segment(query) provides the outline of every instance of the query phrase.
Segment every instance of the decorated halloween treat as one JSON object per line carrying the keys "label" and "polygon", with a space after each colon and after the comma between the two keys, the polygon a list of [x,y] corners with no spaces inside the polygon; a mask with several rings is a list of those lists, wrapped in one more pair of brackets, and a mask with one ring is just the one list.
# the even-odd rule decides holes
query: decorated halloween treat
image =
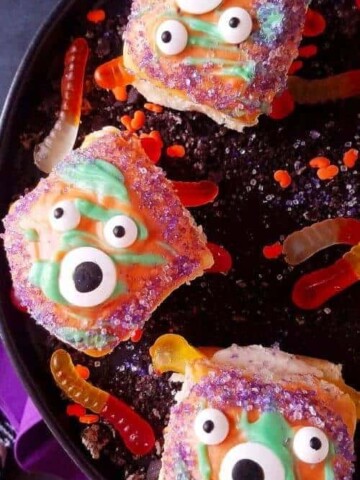
{"label": "decorated halloween treat", "polygon": [[[122,133],[113,128],[90,135],[84,147],[75,151],[33,190],[14,203],[4,221],[5,231],[4,240],[14,285],[14,295],[33,317],[53,335],[90,355],[99,356],[108,353],[120,342],[138,334],[153,311],[173,290],[197,277],[213,265],[213,256],[206,244],[206,237],[185,208],[170,181],[166,179],[164,173],[149,160],[138,137]],[[194,184],[183,183],[184,191],[191,189]]]}
{"label": "decorated halloween treat", "polygon": [[155,438],[154,433],[150,425],[139,415],[125,403],[106,392],[92,385],[80,377],[72,362],[70,355],[65,350],[56,350],[52,356],[50,365],[52,374],[59,388],[71,399],[78,405],[90,410],[109,422],[119,434],[124,442],[125,446],[135,455],[144,455],[148,453],[153,449],[155,442]]}
{"label": "decorated halloween treat", "polygon": [[274,1],[252,0],[217,0],[205,1],[179,0],[135,0],[124,37],[124,55],[98,67],[95,78],[99,86],[113,90],[118,100],[126,97],[126,86],[131,84],[150,101],[180,110],[194,110],[204,113],[217,122],[235,130],[242,131],[245,126],[255,125],[259,115],[270,111],[273,97],[285,88],[288,71],[297,53],[309,0],[280,0]]}
{"label": "decorated halloween treat", "polygon": [[360,280],[360,221],[352,218],[335,218],[320,222],[289,235],[284,242],[283,251],[286,261],[291,265],[299,265],[318,252],[335,244],[347,244],[354,247],[334,264],[330,266],[305,275],[295,284],[292,296],[294,303],[302,309],[313,309],[319,307],[325,302]]}
{"label": "decorated halloween treat", "polygon": [[240,347],[236,345],[223,350],[198,350],[190,346],[182,337],[175,335],[164,335],[157,340],[150,350],[155,370],[180,372],[184,374],[184,385],[177,398],[178,402],[170,411],[170,420],[165,432],[165,442],[160,480],[190,479],[198,480],[352,480],[354,451],[353,439],[357,419],[360,413],[360,395],[344,383],[341,373],[341,367],[326,361],[287,354],[276,348],[266,348],[259,346]]}

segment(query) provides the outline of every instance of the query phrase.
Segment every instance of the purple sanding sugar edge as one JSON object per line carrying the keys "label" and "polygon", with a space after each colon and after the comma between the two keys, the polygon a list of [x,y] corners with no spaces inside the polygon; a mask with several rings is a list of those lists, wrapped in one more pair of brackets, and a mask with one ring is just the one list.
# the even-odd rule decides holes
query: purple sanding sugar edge
{"label": "purple sanding sugar edge", "polygon": [[283,385],[272,383],[265,383],[255,379],[247,379],[239,371],[222,369],[221,373],[212,371],[191,388],[190,396],[197,397],[196,403],[184,401],[171,408],[170,420],[165,437],[165,451],[163,457],[163,466],[165,473],[173,471],[175,458],[180,459],[190,471],[197,468],[197,460],[196,453],[182,440],[189,437],[189,424],[194,420],[202,399],[207,399],[212,407],[226,410],[227,407],[236,406],[249,411],[255,409],[261,412],[279,412],[290,422],[295,422],[303,420],[314,426],[323,430],[333,442],[335,447],[335,456],[333,460],[333,467],[337,480],[351,480],[354,468],[352,463],[355,459],[353,442],[344,423],[338,414],[334,412],[323,402],[318,399],[315,391],[302,388],[295,391],[286,389]]}
{"label": "purple sanding sugar edge", "polygon": [[[121,136],[110,134],[97,141],[87,149],[74,151],[45,179],[41,180],[36,188],[19,199],[4,220],[6,230],[4,238],[16,296],[36,321],[54,335],[65,341],[60,332],[62,327],[66,327],[66,321],[59,319],[56,305],[45,297],[40,289],[29,283],[28,276],[32,263],[30,256],[26,249],[28,245],[19,224],[22,218],[28,214],[35,203],[50,190],[54,182],[59,180],[58,174],[63,167],[81,162],[90,162],[97,158],[108,160],[118,167],[124,173],[136,174],[136,181],[130,186],[129,191],[138,196],[140,205],[144,206],[152,217],[157,219],[163,233],[162,242],[176,246],[176,252],[168,255],[171,260],[165,265],[154,268],[146,281],[145,288],[140,292],[134,292],[117,308],[103,318],[99,317],[95,326],[87,328],[88,339],[97,336],[107,336],[110,348],[114,348],[118,342],[129,338],[133,331],[142,328],[158,305],[169,294],[185,282],[201,273],[201,258],[206,252],[206,238],[201,229],[197,227],[191,215],[182,205],[162,170],[152,164],[139,149],[139,144],[131,140],[120,148],[116,141]],[[85,339],[74,340],[72,344],[78,349],[83,350],[89,348]],[[189,241],[185,244],[181,241],[185,233]],[[69,307],[63,307],[63,316],[66,317],[66,311]],[[118,340],[110,339],[109,335],[116,335]],[[134,157],[134,148],[137,153]]]}
{"label": "purple sanding sugar edge", "polygon": [[[171,62],[171,68],[163,67],[164,58],[153,51],[154,40],[148,38],[147,27],[154,25],[154,16],[166,19],[169,13],[169,4],[165,1],[152,5],[151,12],[144,9],[144,4],[141,0],[133,1],[132,10],[124,37],[126,48],[137,69],[135,75],[141,79],[141,71],[145,72],[149,80],[153,79],[165,88],[179,90],[187,95],[189,99],[196,104],[205,105],[235,117],[239,116],[243,113],[259,114],[268,109],[275,94],[285,88],[288,71],[293,59],[297,56],[306,10],[310,0],[274,0],[270,3],[280,8],[284,16],[283,20],[280,25],[276,43],[265,41],[261,30],[253,33],[250,40],[244,41],[239,49],[239,61],[248,62],[254,62],[256,66],[254,78],[249,84],[245,84],[243,93],[239,96],[239,87],[234,88],[228,81],[228,77],[224,77],[214,74],[213,66],[209,57],[209,63],[202,66]],[[254,4],[252,15],[257,18],[258,11],[264,4],[264,0],[259,0]],[[203,86],[204,78],[212,77],[211,88],[207,89]],[[175,7],[172,14],[176,13]]]}

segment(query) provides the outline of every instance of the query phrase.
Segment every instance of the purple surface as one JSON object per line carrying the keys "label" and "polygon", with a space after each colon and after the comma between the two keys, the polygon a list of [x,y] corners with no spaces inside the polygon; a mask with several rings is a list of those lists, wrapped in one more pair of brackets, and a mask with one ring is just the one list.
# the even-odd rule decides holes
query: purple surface
{"label": "purple surface", "polygon": [[46,473],[55,475],[65,480],[86,480],[86,478],[64,451],[54,438],[43,421],[39,413],[24,389],[9,360],[1,342],[0,343],[0,363],[2,372],[0,378],[0,410],[8,419],[17,433],[14,450],[16,460],[20,468],[27,472]]}

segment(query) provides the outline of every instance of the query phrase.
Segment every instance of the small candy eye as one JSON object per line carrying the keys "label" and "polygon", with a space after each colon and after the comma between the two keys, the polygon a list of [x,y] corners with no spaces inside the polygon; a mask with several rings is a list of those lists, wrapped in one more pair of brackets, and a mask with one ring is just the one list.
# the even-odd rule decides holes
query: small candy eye
{"label": "small candy eye", "polygon": [[219,20],[218,25],[219,31],[225,41],[231,44],[238,44],[246,40],[250,36],[252,29],[253,23],[250,15],[245,9],[238,7],[233,7],[224,11]]}
{"label": "small candy eye", "polygon": [[73,202],[68,200],[58,202],[55,206],[54,205],[49,215],[49,220],[53,229],[60,232],[64,232],[75,228],[79,225],[81,218],[80,213]]}
{"label": "small candy eye", "polygon": [[222,0],[195,0],[197,1],[191,0],[176,0],[178,7],[184,12],[198,15],[210,12],[221,4]]}
{"label": "small candy eye", "polygon": [[229,423],[225,415],[219,410],[211,408],[208,408],[201,411],[196,417],[194,427],[195,433],[199,440],[203,443],[207,445],[217,445],[223,442],[227,436],[229,432]]}
{"label": "small candy eye", "polygon": [[176,55],[182,52],[186,48],[188,40],[188,33],[185,27],[181,22],[174,20],[165,20],[158,28],[156,34],[156,43],[161,52],[166,55]]}
{"label": "small candy eye", "polygon": [[93,307],[99,305],[110,298],[114,291],[117,281],[117,274],[115,265],[112,259],[102,251],[92,247],[81,247],[70,251],[66,254],[61,263],[59,278],[59,289],[62,296],[72,305],[80,307]]}
{"label": "small candy eye", "polygon": [[281,461],[270,449],[258,443],[246,442],[237,445],[227,452],[221,464],[219,476],[219,480],[241,480],[245,479],[258,480],[285,480],[285,471]]}
{"label": "small candy eye", "polygon": [[138,234],[138,228],[135,222],[129,217],[125,215],[118,215],[113,217],[105,224],[104,229],[104,235],[106,242],[110,245],[115,248],[125,248],[130,246],[136,241]]}
{"label": "small candy eye", "polygon": [[320,463],[326,459],[329,453],[329,442],[327,436],[319,429],[315,427],[304,427],[299,429],[295,435],[293,442],[293,450],[298,459],[309,464],[316,464]]}

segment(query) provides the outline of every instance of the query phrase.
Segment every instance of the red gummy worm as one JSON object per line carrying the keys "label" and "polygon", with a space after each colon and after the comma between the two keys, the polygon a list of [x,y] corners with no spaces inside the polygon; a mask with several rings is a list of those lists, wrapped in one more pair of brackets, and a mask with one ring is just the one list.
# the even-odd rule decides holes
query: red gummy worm
{"label": "red gummy worm", "polygon": [[61,111],[65,113],[69,121],[76,124],[80,121],[85,71],[89,50],[87,42],[84,38],[76,38],[73,42],[67,52],[65,58],[64,67],[64,71],[61,83],[62,102]]}
{"label": "red gummy worm", "polygon": [[332,265],[303,276],[295,285],[292,294],[292,299],[296,306],[305,310],[316,309],[322,305],[331,298],[355,283],[359,280],[350,263],[343,258]]}
{"label": "red gummy worm", "polygon": [[230,253],[223,247],[219,245],[210,242],[206,244],[208,248],[211,252],[214,258],[214,262],[213,266],[206,270],[207,273],[221,273],[225,274],[229,272],[232,267],[233,261]]}
{"label": "red gummy worm", "polygon": [[172,183],[175,190],[181,201],[185,207],[195,207],[204,205],[213,202],[217,196],[219,191],[218,186],[214,182],[210,181],[188,182],[173,181]]}
{"label": "red gummy worm", "polygon": [[144,455],[150,452],[153,448],[155,444],[155,438],[153,430],[149,424],[132,409],[122,401],[110,395],[100,415],[112,424],[120,435],[128,449],[135,455]]}

